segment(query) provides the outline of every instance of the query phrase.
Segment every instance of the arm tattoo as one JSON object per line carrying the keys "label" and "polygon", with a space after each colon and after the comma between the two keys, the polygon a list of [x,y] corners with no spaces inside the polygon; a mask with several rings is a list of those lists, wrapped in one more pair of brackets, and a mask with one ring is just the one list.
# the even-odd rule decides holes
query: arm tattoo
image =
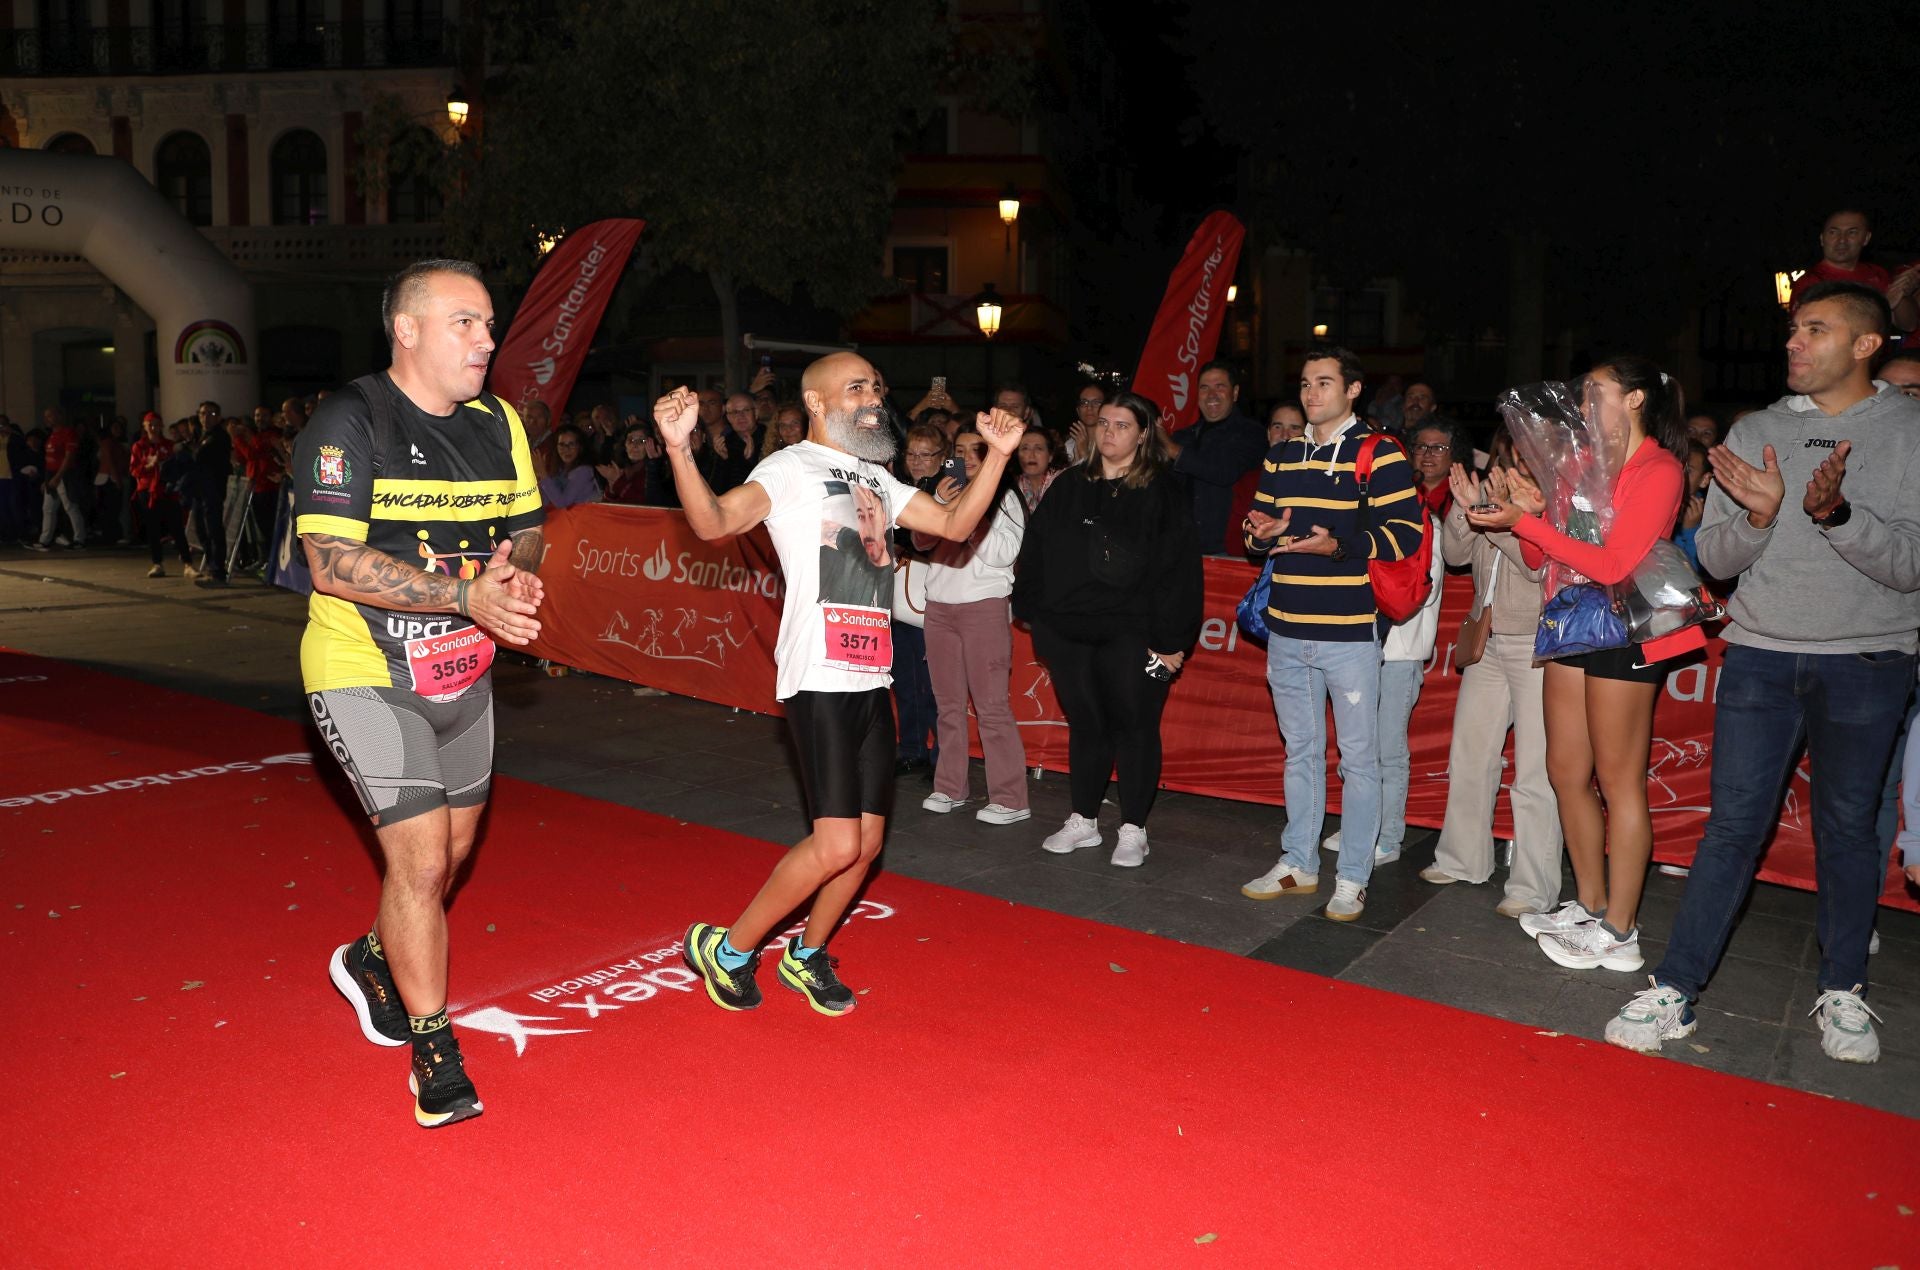
{"label": "arm tattoo", "polygon": [[511,535],[513,545],[508,561],[519,570],[537,574],[543,561],[544,551],[543,530],[536,527],[518,531]]}
{"label": "arm tattoo", "polygon": [[336,536],[310,533],[303,536],[313,568],[314,583],[321,592],[374,607],[404,611],[456,611],[457,585],[449,575],[427,572],[397,560],[361,542]]}

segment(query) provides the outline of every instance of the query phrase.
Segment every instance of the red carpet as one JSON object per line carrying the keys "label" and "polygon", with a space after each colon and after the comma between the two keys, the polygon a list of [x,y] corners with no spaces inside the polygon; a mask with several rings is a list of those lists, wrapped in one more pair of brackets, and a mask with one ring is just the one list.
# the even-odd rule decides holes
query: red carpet
{"label": "red carpet", "polygon": [[[755,1014],[725,1014],[687,986],[673,945],[690,919],[730,920],[779,848],[518,782],[501,781],[477,866],[453,911],[456,1008],[486,1115],[440,1133],[413,1127],[402,1052],[368,1046],[323,973],[328,951],[366,928],[376,887],[369,840],[330,772],[308,766],[302,730],[270,718],[40,659],[0,653],[0,881],[8,1034],[0,1064],[0,1261],[10,1265],[679,1264],[776,1257],[809,1265],[1530,1265],[1576,1257],[1602,1265],[1871,1266],[1920,1261],[1919,1135],[1912,1121],[887,874],[837,946],[848,981],[870,989],[850,1018],[824,1020],[762,971],[769,1001]],[[1629,1136],[1616,1152],[1580,1136],[1612,1128]]]}

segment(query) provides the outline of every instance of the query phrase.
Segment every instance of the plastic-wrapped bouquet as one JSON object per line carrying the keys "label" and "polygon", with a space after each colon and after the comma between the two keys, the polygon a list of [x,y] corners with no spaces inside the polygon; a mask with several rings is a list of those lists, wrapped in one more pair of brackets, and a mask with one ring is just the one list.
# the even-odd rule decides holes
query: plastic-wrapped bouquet
{"label": "plastic-wrapped bouquet", "polygon": [[[1544,381],[1506,390],[1496,402],[1520,457],[1545,499],[1544,518],[1567,536],[1596,545],[1603,542],[1612,522],[1612,493],[1621,468],[1615,447],[1608,444],[1593,411],[1586,409],[1580,384]],[[1549,560],[1543,581],[1545,598],[1551,600],[1563,587],[1590,581],[1568,565]]]}

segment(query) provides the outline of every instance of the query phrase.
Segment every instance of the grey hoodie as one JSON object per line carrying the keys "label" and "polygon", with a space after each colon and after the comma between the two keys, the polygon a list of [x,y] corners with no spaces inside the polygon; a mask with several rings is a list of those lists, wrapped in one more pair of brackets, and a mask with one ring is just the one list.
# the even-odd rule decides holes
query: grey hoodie
{"label": "grey hoodie", "polygon": [[[1745,512],[1716,484],[1709,493],[1696,543],[1702,569],[1719,578],[1740,578],[1729,604],[1727,642],[1787,652],[1832,654],[1884,650],[1915,652],[1920,622],[1920,403],[1876,380],[1877,393],[1835,416],[1824,415],[1806,395],[1788,397],[1739,421],[1725,443],[1743,460],[1762,467],[1764,445],[1773,445],[1785,484],[1785,499],[1773,526],[1754,529]],[[1841,489],[1852,509],[1848,523],[1829,532],[1816,527],[1800,505],[1813,471],[1842,440],[1853,443]]]}

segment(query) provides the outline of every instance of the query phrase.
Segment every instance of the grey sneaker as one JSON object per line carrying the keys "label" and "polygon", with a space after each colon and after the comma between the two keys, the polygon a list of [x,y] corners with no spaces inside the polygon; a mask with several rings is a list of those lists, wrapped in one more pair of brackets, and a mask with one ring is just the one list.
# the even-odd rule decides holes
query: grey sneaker
{"label": "grey sneaker", "polygon": [[946,814],[963,805],[969,800],[965,798],[955,799],[936,791],[921,801],[923,808],[928,811],[942,814]]}
{"label": "grey sneaker", "polygon": [[1067,819],[1062,828],[1043,840],[1042,849],[1055,854],[1068,854],[1077,849],[1099,845],[1102,838],[1097,822],[1073,812]]}
{"label": "grey sneaker", "polygon": [[1365,888],[1359,882],[1339,878],[1336,883],[1335,893],[1325,909],[1326,916],[1332,920],[1345,922],[1354,920],[1363,913],[1365,901]]}
{"label": "grey sneaker", "polygon": [[1150,852],[1144,827],[1123,823],[1118,832],[1116,846],[1110,857],[1110,864],[1119,867],[1140,867]]}
{"label": "grey sneaker", "polygon": [[1864,986],[1856,985],[1850,990],[1829,989],[1821,993],[1810,1013],[1819,1015],[1823,1051],[1829,1057],[1842,1062],[1873,1063],[1880,1057],[1880,1044],[1871,1022],[1879,1018],[1864,1001],[1861,995]]}
{"label": "grey sneaker", "polygon": [[1605,969],[1629,972],[1638,970],[1645,964],[1639,948],[1638,927],[1617,941],[1600,921],[1578,923],[1569,930],[1543,933],[1536,938],[1540,948],[1555,963],[1570,969]]}
{"label": "grey sneaker", "polygon": [[1552,912],[1544,914],[1524,914],[1518,919],[1520,927],[1531,937],[1570,930],[1578,924],[1597,921],[1596,917],[1576,899],[1565,902]]}
{"label": "grey sneaker", "polygon": [[1677,990],[1660,984],[1649,974],[1649,989],[1640,991],[1605,1027],[1604,1036],[1608,1043],[1639,1052],[1658,1053],[1664,1040],[1685,1038],[1696,1030],[1697,1020],[1685,995]]}
{"label": "grey sneaker", "polygon": [[1023,822],[1030,818],[1030,808],[1012,808],[996,803],[989,803],[974,813],[976,820],[990,824],[1001,825]]}

